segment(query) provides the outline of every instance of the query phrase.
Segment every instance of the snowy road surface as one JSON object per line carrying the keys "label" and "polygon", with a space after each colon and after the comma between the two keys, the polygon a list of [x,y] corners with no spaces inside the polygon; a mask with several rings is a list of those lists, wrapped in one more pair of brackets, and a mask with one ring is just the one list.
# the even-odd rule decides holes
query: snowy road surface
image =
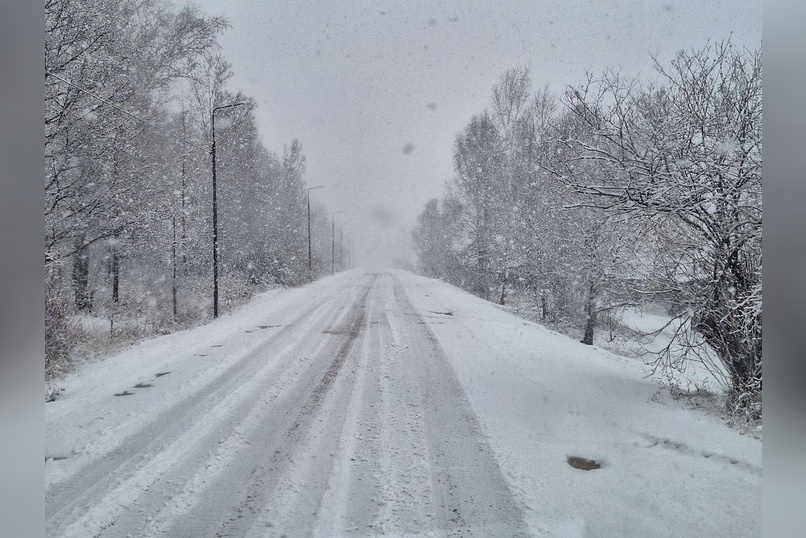
{"label": "snowy road surface", "polygon": [[[144,342],[110,358],[84,366],[66,379],[62,398],[46,406],[46,527],[48,536],[329,536],[352,535],[493,536],[755,536],[761,532],[761,442],[727,429],[718,419],[664,400],[662,391],[642,378],[640,363],[585,346],[520,319],[445,284],[397,271],[373,273],[350,271],[301,288],[261,295],[248,305],[208,325]],[[584,472],[565,463],[569,454],[600,459],[603,468]]]}

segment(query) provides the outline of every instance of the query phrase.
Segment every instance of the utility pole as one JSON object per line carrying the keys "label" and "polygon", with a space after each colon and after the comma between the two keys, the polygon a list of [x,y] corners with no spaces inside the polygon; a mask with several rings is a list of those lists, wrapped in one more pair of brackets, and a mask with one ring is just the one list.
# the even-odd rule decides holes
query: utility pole
{"label": "utility pole", "polygon": [[312,258],[311,235],[311,220],[310,197],[310,191],[312,190],[319,189],[325,187],[320,185],[321,186],[312,187],[307,189],[307,217],[308,239],[308,258],[309,272],[312,271]]}
{"label": "utility pole", "polygon": [[340,254],[339,259],[340,271],[344,271],[344,256],[343,258],[344,251],[343,246],[344,240],[343,242],[344,236],[344,223],[340,223],[340,233],[339,250]]}
{"label": "utility pole", "polygon": [[351,243],[351,235],[348,229],[348,236],[347,234],[348,243],[347,241],[348,247],[348,259],[347,266],[348,264],[348,269],[352,269],[353,267],[353,259]]}
{"label": "utility pole", "polygon": [[344,226],[349,223],[350,218],[340,223],[340,229],[339,252],[339,263],[340,271],[343,271],[345,267],[344,262]]}
{"label": "utility pole", "polygon": [[212,194],[213,216],[213,283],[214,287],[213,294],[213,317],[218,318],[218,293],[219,289],[218,284],[218,230],[217,207],[217,190],[216,167],[216,151],[215,128],[215,113],[219,110],[243,105],[246,103],[239,102],[237,103],[214,107],[211,112],[211,146],[212,168]]}
{"label": "utility pole", "polygon": [[340,213],[344,213],[344,211],[337,211],[332,213],[332,275],[336,274],[335,273],[335,215]]}

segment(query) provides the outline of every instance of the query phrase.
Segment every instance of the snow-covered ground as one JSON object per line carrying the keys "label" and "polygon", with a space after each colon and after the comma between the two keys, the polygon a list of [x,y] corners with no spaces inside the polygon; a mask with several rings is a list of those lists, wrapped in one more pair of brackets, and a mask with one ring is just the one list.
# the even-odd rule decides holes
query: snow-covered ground
{"label": "snow-covered ground", "polygon": [[[380,535],[543,536],[759,536],[761,531],[761,442],[730,429],[716,417],[676,404],[661,387],[645,378],[645,365],[580,343],[519,318],[444,283],[398,271],[371,274],[352,270],[297,289],[269,292],[207,326],[149,340],[68,375],[60,399],[46,405],[46,526],[50,536]],[[602,468],[586,471],[568,465],[569,455],[596,459]]]}
{"label": "snow-covered ground", "polygon": [[[621,308],[618,315],[621,324],[636,332],[636,338],[629,343],[634,351],[641,353],[647,365],[653,365],[661,351],[670,346],[673,356],[681,357],[684,352],[684,342],[675,339],[674,334],[682,325],[681,319],[674,319],[670,316],[653,313],[634,307]],[[689,355],[688,360],[680,361],[675,368],[655,368],[651,376],[655,380],[669,386],[675,386],[687,392],[702,390],[720,393],[726,392],[729,376],[711,348],[703,344],[698,354],[693,353]],[[698,335],[693,335],[688,331],[691,338],[697,339]]]}
{"label": "snow-covered ground", "polygon": [[[439,311],[452,310],[451,322],[431,327],[454,367],[535,535],[582,536],[759,536],[761,527],[761,442],[728,429],[718,418],[676,405],[659,386],[646,380],[643,363],[593,348],[502,311],[481,300],[438,281],[401,275],[415,290],[409,294],[417,309]],[[565,461],[570,454],[601,460],[604,464],[600,470],[584,471],[571,468]]]}

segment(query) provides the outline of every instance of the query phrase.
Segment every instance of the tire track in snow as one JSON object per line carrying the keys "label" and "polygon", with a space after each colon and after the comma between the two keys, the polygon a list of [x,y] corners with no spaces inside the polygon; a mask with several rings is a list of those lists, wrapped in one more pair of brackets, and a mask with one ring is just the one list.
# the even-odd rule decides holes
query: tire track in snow
{"label": "tire track in snow", "polygon": [[[529,536],[528,530],[451,367],[422,318],[389,275],[383,275],[369,299],[367,326],[361,346],[355,345],[349,365],[357,369],[353,376],[346,367],[299,449],[285,479],[255,521],[249,536],[313,535],[322,536],[395,535],[495,536]],[[323,421],[331,427],[315,427]]]}
{"label": "tire track in snow", "polygon": [[[117,498],[118,502],[135,503],[140,494],[149,489],[166,469],[165,465],[169,460],[166,454],[177,441],[186,438],[198,421],[208,418],[224,405],[227,413],[220,414],[218,428],[205,433],[203,427],[190,446],[186,444],[175,458],[191,459],[198,458],[210,436],[228,436],[256,403],[252,393],[242,394],[240,401],[233,401],[232,395],[239,393],[238,389],[253,380],[267,364],[266,355],[285,343],[311,339],[311,333],[300,338],[299,331],[315,332],[318,324],[329,318],[337,317],[342,313],[340,303],[331,301],[343,291],[335,287],[319,297],[290,322],[265,338],[257,347],[215,377],[201,390],[189,396],[158,416],[155,421],[127,437],[119,447],[90,461],[82,470],[50,488],[46,493],[46,527],[49,535],[64,535],[71,528],[75,529],[77,536],[83,536],[112,527],[123,508],[110,501]],[[288,356],[272,366],[273,370],[280,369],[293,355]],[[140,518],[150,517],[141,511]]]}
{"label": "tire track in snow", "polygon": [[402,289],[386,274],[379,281],[368,302],[368,315],[361,345],[355,345],[324,405],[318,408],[306,436],[296,445],[295,456],[270,495],[266,496],[262,513],[252,520],[249,536],[361,536],[366,535],[529,536],[525,523],[448,360],[422,318],[411,305]]}
{"label": "tire track in snow", "polygon": [[[377,475],[379,471],[376,461],[380,442],[376,434],[378,430],[380,401],[377,365],[371,360],[379,351],[377,331],[368,331],[362,340],[360,351],[354,359],[355,376],[346,380],[342,398],[347,400],[345,412],[339,431],[331,442],[332,467],[317,510],[316,520],[311,531],[314,536],[342,536],[349,531],[369,527],[375,519],[378,494]],[[376,298],[369,298],[367,323],[371,327],[377,324],[377,310],[384,307]],[[357,508],[363,513],[359,519],[347,515]],[[339,398],[335,393],[333,399]]]}
{"label": "tire track in snow", "polygon": [[[266,353],[286,353],[269,367],[259,357],[243,358],[217,378],[207,397],[220,398],[217,402],[186,407],[184,413],[174,412],[173,420],[208,421],[213,424],[164,424],[160,443],[150,444],[132,455],[133,461],[118,461],[117,475],[91,485],[70,510],[97,507],[98,518],[84,518],[87,536],[238,536],[410,534],[456,536],[520,536],[529,534],[450,364],[421,314],[415,310],[399,282],[389,274],[360,277],[350,282],[348,291],[332,291],[315,305],[294,324],[259,347]],[[51,535],[82,535],[80,524]],[[76,523],[74,510],[51,521]],[[113,508],[114,502],[130,502],[129,506]]]}
{"label": "tire track in snow", "polygon": [[530,536],[520,510],[509,489],[492,451],[451,364],[422,315],[415,309],[399,279],[393,276],[394,296],[401,315],[393,317],[393,323],[405,324],[404,339],[407,346],[406,362],[411,365],[409,371],[422,389],[420,406],[432,491],[433,512],[429,514],[434,520],[434,527],[450,536]]}
{"label": "tire track in snow", "polygon": [[[195,506],[182,518],[164,527],[165,536],[245,536],[256,524],[257,517],[269,506],[282,509],[288,502],[280,499],[294,499],[300,484],[285,479],[288,470],[303,458],[304,441],[312,428],[317,413],[362,332],[365,318],[365,305],[372,286],[372,278],[368,284],[362,284],[357,298],[349,302],[346,311],[335,325],[317,325],[316,333],[328,335],[317,339],[328,343],[311,361],[308,370],[289,391],[288,396],[267,411],[258,427],[248,437],[248,442],[226,473],[216,477],[205,489],[211,494],[201,496]],[[306,500],[310,495],[306,494],[301,497]],[[322,332],[321,326],[330,327]],[[311,513],[305,517],[312,521]],[[215,528],[215,534],[208,534]]]}

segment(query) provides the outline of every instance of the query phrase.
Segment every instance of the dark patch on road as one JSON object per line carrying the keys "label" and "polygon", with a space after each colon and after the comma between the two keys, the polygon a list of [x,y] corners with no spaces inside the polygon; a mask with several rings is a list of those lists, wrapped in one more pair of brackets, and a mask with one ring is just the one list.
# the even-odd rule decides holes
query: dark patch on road
{"label": "dark patch on road", "polygon": [[568,464],[574,468],[587,471],[601,468],[601,463],[595,460],[582,457],[578,456],[568,456],[567,459]]}
{"label": "dark patch on road", "polygon": [[153,377],[158,378],[167,375],[171,373],[170,371],[166,371],[164,372],[160,372],[154,375],[156,376]]}
{"label": "dark patch on road", "polygon": [[121,397],[119,396],[124,396],[133,395],[134,393],[127,391],[129,390],[124,390],[123,392],[115,393],[114,396]]}
{"label": "dark patch on road", "polygon": [[135,385],[134,384],[134,388],[148,388],[154,386],[150,383],[146,383],[142,382]]}

